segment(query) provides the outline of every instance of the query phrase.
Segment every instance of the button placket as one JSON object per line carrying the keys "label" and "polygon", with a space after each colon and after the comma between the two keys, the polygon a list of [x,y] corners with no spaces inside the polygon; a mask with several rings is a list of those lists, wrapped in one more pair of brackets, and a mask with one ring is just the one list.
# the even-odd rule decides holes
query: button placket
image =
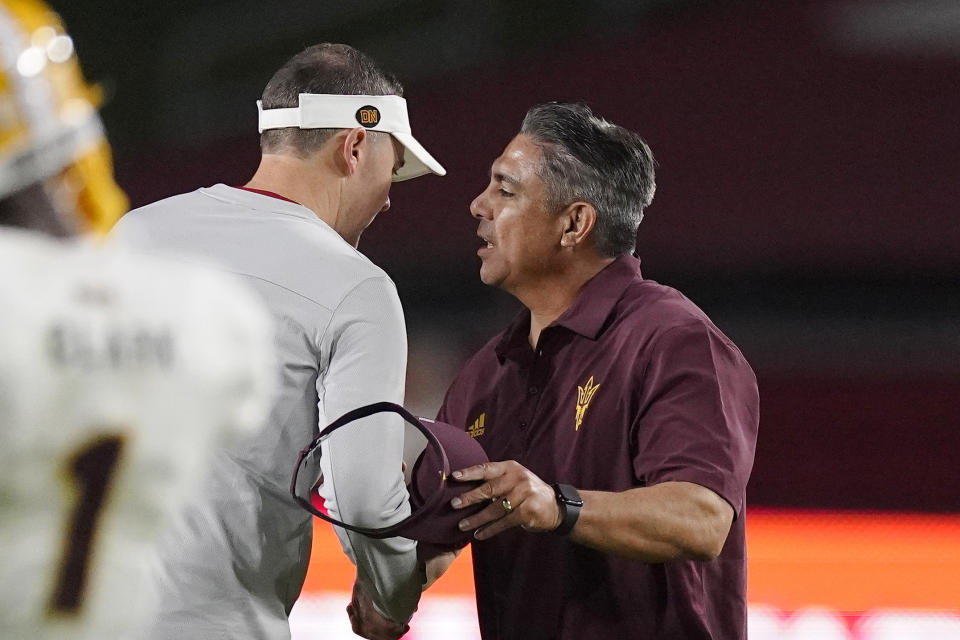
{"label": "button placket", "polygon": [[546,374],[545,367],[548,363],[544,360],[543,335],[542,333],[534,352],[527,379],[526,397],[524,415],[519,424],[520,430],[524,433],[523,442],[524,450],[529,445],[530,428],[536,418],[537,411],[545,383]]}

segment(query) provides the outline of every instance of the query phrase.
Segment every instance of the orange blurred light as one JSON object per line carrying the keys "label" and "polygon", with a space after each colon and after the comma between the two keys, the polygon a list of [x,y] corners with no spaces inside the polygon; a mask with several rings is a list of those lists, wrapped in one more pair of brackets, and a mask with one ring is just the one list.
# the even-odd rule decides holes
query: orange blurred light
{"label": "orange blurred light", "polygon": [[[748,575],[748,600],[751,604],[768,605],[785,612],[820,606],[837,611],[853,613],[885,608],[960,611],[960,515],[929,515],[892,513],[828,512],[752,509],[747,513]],[[342,551],[331,526],[318,520],[314,529],[313,555],[304,590],[304,596],[326,591],[350,592],[356,572]],[[468,549],[430,590],[428,595],[473,595],[473,574]]]}

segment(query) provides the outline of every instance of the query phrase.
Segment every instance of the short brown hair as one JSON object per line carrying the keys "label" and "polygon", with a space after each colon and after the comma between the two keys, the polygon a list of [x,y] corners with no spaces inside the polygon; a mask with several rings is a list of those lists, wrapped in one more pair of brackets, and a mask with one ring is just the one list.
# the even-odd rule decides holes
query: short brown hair
{"label": "short brown hair", "polygon": [[[300,93],[351,95],[403,95],[403,88],[396,78],[379,68],[373,60],[363,53],[346,44],[322,43],[310,47],[291,58],[277,71],[266,85],[261,98],[263,109],[298,107]],[[288,152],[303,157],[316,151],[333,136],[336,129],[303,129],[289,127],[262,131],[260,139],[261,149],[264,153]]]}

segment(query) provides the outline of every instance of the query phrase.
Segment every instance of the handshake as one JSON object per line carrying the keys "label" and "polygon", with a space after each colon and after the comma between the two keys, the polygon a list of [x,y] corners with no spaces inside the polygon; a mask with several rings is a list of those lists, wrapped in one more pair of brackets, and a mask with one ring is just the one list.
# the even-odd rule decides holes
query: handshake
{"label": "handshake", "polygon": [[[409,625],[391,620],[384,616],[377,610],[358,579],[354,585],[352,598],[346,609],[354,633],[369,640],[395,640],[403,636],[409,629]],[[450,551],[441,553],[430,558],[420,564],[424,579],[423,590],[428,589],[449,567],[460,551]]]}

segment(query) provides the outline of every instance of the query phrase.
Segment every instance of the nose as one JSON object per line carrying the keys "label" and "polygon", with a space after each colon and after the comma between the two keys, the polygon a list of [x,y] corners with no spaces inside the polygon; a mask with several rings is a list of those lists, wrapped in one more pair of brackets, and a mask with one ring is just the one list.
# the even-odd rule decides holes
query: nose
{"label": "nose", "polygon": [[485,190],[475,197],[470,206],[470,212],[473,217],[479,219],[490,219],[489,208],[487,205],[486,192]]}
{"label": "nose", "polygon": [[391,204],[389,196],[388,196],[379,212],[379,213],[383,213],[387,211],[390,208]]}

